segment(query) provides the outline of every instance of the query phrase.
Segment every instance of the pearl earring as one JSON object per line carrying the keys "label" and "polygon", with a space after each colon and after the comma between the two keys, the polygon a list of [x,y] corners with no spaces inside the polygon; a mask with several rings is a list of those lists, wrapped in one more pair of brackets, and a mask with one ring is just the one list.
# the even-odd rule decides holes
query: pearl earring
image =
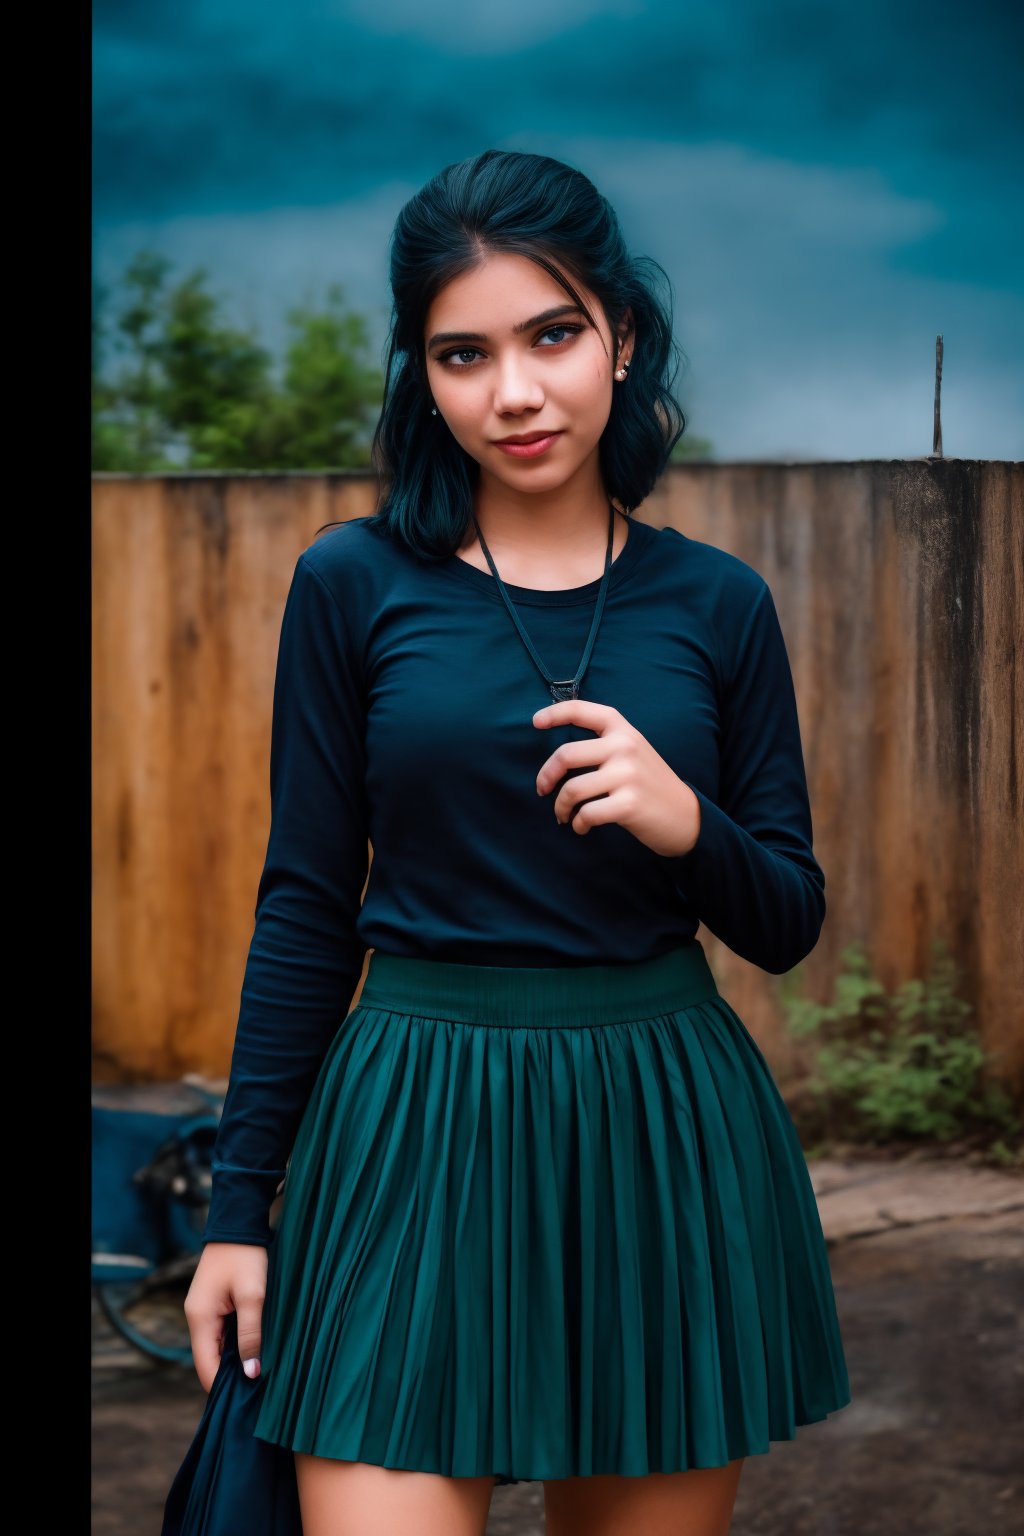
{"label": "pearl earring", "polygon": [[432,407],[431,412],[432,415],[434,416],[438,415],[436,407]]}

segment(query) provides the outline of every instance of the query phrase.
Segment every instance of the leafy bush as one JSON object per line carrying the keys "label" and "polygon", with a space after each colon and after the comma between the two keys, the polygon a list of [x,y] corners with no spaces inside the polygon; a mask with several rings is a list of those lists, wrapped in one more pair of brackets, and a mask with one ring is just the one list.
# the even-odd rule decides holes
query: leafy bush
{"label": "leafy bush", "polygon": [[906,980],[890,995],[872,973],[863,945],[844,948],[833,1000],[823,1005],[797,994],[792,981],[780,992],[786,1028],[793,1038],[818,1042],[811,1073],[794,1097],[794,1117],[810,1137],[880,1144],[904,1139],[943,1143],[982,1132],[992,1141],[992,1159],[1012,1163],[1021,1155],[1012,1145],[1023,1129],[1008,1094],[991,1076],[992,1061],[971,1023],[972,1006],[957,994],[957,965],[940,940],[935,940],[927,978]]}

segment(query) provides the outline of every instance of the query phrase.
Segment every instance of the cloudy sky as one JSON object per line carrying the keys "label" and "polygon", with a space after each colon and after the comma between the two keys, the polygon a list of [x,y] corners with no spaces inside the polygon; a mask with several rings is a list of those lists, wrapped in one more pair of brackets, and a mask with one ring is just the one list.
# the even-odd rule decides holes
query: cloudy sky
{"label": "cloudy sky", "polygon": [[340,281],[350,302],[370,316],[378,350],[387,326],[386,242],[399,207],[438,168],[489,147],[536,150],[581,167],[615,205],[632,248],[658,258],[670,276],[685,370],[677,387],[692,430],[725,459],[917,457],[931,452],[935,335],[944,334],[943,434],[946,457],[1024,458],[1024,118],[1019,81],[1024,25],[1011,0],[861,0],[857,6],[788,0],[516,0],[274,0],[94,0],[94,275],[111,289],[138,249],[158,249],[174,260],[176,277],[202,265],[230,315],[279,347],[285,308]]}

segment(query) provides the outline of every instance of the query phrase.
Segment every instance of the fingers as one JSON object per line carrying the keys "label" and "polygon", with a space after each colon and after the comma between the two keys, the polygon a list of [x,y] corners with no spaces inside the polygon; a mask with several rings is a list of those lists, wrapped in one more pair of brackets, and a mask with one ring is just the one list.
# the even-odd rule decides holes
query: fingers
{"label": "fingers", "polygon": [[625,826],[633,813],[635,802],[626,790],[620,788],[589,797],[573,807],[571,814],[565,818],[562,824],[570,826],[577,835],[583,836],[594,827],[613,823]]}
{"label": "fingers", "polygon": [[555,702],[536,711],[532,717],[532,724],[541,729],[570,722],[600,733],[619,721],[621,717],[618,710],[613,707],[580,698]]}
{"label": "fingers", "polygon": [[571,770],[559,784],[552,805],[554,816],[557,822],[563,825],[571,824],[582,806],[595,799],[603,799],[621,787],[621,775],[606,766],[589,770]]}
{"label": "fingers", "polygon": [[535,783],[537,795],[543,795],[549,793],[573,772],[603,766],[611,754],[612,744],[606,739],[591,737],[583,740],[563,743],[553,752],[538,771]]}
{"label": "fingers", "polygon": [[235,1297],[238,1322],[238,1344],[240,1356],[247,1376],[256,1377],[260,1371],[261,1332],[263,1293],[254,1289],[249,1289]]}
{"label": "fingers", "polygon": [[209,1394],[220,1364],[224,1339],[224,1317],[209,1317],[201,1321],[189,1317],[189,1325],[194,1366],[204,1391]]}

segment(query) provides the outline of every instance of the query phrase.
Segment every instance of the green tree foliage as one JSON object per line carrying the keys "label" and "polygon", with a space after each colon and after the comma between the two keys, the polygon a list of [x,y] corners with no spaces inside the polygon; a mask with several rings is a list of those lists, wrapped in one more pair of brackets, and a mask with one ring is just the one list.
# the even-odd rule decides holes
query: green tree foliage
{"label": "green tree foliage", "polygon": [[[160,317],[162,295],[170,263],[156,253],[142,252],[131,263],[122,281],[122,307],[112,327],[106,321],[107,290],[97,289],[93,296],[93,468],[137,472],[175,466],[166,456],[167,429],[162,406],[163,385],[160,362]],[[105,355],[112,350],[120,352],[124,358],[115,376],[102,373]]]}
{"label": "green tree foliage", "polygon": [[382,402],[383,378],[381,371],[364,363],[369,337],[364,317],[345,308],[342,288],[335,283],[328,291],[326,307],[319,311],[300,305],[289,310],[287,317],[291,338],[287,346],[282,400],[283,468],[299,468],[323,464],[368,465],[369,447],[365,434],[368,403],[375,420]]}
{"label": "green tree foliage", "polygon": [[272,470],[368,467],[373,425],[380,408],[383,374],[367,362],[368,332],[364,317],[346,309],[340,284],[330,287],[324,309],[298,305],[287,313],[288,339],[281,369],[255,335],[226,324],[201,268],[173,285],[168,282],[170,262],[154,252],[139,253],[121,279],[119,312],[111,322],[107,314],[108,292],[96,289],[93,310],[93,469],[140,473],[177,469]]}
{"label": "green tree foliage", "polygon": [[700,436],[691,436],[687,430],[674,447],[670,456],[670,463],[683,463],[691,461],[702,461],[714,459],[714,451],[711,439]]}

